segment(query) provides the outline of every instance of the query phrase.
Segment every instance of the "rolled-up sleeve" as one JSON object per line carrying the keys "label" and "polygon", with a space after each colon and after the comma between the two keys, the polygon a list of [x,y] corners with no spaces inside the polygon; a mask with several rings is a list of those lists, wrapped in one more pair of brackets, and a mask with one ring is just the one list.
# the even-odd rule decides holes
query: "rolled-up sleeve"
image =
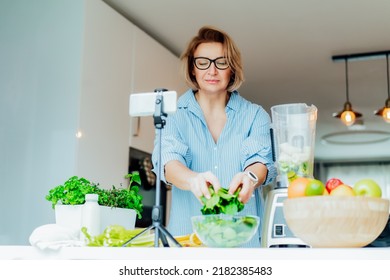
{"label": "rolled-up sleeve", "polygon": [[268,171],[267,177],[263,185],[270,183],[276,176],[276,168],[273,159],[272,152],[272,147],[270,131],[270,122],[269,117],[260,110],[257,117],[253,123],[249,136],[243,141],[241,148],[241,164],[243,170],[250,165],[259,162],[263,164],[267,167]]}

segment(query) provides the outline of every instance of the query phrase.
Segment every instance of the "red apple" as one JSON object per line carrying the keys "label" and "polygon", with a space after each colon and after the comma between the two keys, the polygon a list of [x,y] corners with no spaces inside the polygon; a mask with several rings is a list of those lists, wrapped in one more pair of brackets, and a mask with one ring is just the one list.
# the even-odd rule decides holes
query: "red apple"
{"label": "red apple", "polygon": [[326,188],[329,193],[338,186],[343,184],[343,183],[340,179],[336,178],[332,178],[328,180],[325,185]]}

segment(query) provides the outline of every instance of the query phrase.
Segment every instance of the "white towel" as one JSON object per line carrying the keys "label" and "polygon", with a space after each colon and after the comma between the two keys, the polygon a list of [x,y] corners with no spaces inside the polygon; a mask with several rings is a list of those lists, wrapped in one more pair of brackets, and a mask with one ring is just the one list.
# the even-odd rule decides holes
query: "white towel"
{"label": "white towel", "polygon": [[29,241],[31,245],[37,247],[42,250],[48,249],[53,250],[57,250],[63,247],[78,247],[86,245],[84,242],[80,241],[80,231],[72,229],[55,224],[47,224],[39,227],[35,229],[29,237]]}

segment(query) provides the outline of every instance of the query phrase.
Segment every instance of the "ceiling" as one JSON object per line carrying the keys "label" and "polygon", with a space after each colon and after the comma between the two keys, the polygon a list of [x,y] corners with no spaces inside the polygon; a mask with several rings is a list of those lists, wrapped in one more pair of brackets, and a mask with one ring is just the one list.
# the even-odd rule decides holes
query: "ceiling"
{"label": "ceiling", "polygon": [[[342,125],[338,119],[332,117],[332,113],[341,111],[346,98],[345,66],[343,62],[334,62],[331,56],[338,55],[390,50],[390,0],[298,0],[294,1],[276,0],[215,0],[211,1],[199,0],[195,1],[185,0],[102,0],[108,4],[179,57],[188,42],[202,25],[213,25],[226,31],[233,37],[242,52],[245,75],[245,82],[239,91],[246,98],[261,105],[269,112],[272,105],[300,102],[315,105],[318,109],[315,151],[316,159],[326,161],[375,160],[390,160],[389,124],[385,123],[381,118],[373,115],[374,111],[384,106],[387,96],[386,57],[370,60],[350,61],[348,65],[349,73],[349,97],[354,110],[364,114],[359,124],[348,128]],[[328,133],[336,143],[327,143],[321,138]]]}

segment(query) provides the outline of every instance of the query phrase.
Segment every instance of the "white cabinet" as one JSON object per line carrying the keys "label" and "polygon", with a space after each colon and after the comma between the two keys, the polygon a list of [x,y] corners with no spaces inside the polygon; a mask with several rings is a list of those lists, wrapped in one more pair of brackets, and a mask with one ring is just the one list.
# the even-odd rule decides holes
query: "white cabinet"
{"label": "white cabinet", "polygon": [[103,186],[109,187],[125,182],[124,175],[127,174],[128,166],[129,119],[128,110],[128,98],[132,81],[133,57],[134,25],[124,18],[111,8],[101,1],[85,0],[85,9],[84,33],[79,118],[79,129],[83,136],[78,139],[76,174],[99,183]]}
{"label": "white cabinet", "polygon": [[[129,94],[135,92],[150,92],[157,88],[165,88],[178,91],[179,94],[185,90],[184,83],[179,71],[179,59],[147,34],[102,2],[98,1],[87,0],[86,3],[84,44],[79,127],[83,135],[78,141],[78,159],[77,174],[90,178],[105,185],[125,183],[123,176],[127,173],[129,146],[149,153],[153,151],[154,134],[153,116],[143,117],[134,121],[129,115]],[[134,124],[139,126],[137,136],[133,136]]]}

